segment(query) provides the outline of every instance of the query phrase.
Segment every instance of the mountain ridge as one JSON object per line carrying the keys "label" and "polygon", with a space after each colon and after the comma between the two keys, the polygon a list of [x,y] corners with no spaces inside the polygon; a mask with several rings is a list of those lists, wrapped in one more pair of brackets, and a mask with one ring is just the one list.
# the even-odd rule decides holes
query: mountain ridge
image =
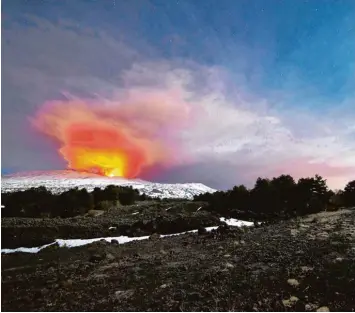
{"label": "mountain ridge", "polygon": [[170,184],[150,182],[139,179],[128,179],[120,177],[108,177],[93,173],[85,172],[77,172],[73,170],[51,170],[49,171],[36,171],[20,172],[12,174],[2,175],[1,187],[3,192],[8,192],[20,190],[25,190],[34,187],[44,186],[54,193],[59,193],[76,187],[80,188],[84,188],[90,191],[96,187],[103,188],[109,185],[131,186],[136,189],[138,189],[140,193],[144,193],[151,197],[166,198],[180,198],[191,199],[196,195],[207,192],[213,192],[217,191],[201,183],[190,183]]}

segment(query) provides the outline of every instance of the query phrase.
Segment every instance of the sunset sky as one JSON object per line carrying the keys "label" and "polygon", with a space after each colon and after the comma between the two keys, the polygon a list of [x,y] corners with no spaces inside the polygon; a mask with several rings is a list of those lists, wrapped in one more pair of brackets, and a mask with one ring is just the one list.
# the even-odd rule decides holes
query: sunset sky
{"label": "sunset sky", "polygon": [[[155,0],[48,1],[2,0],[2,173],[36,170],[65,169],[68,163],[60,153],[62,133],[56,127],[90,115],[86,120],[108,125],[118,131],[125,131],[125,136],[145,152],[145,167],[138,177],[161,182],[201,182],[211,187],[225,189],[237,184],[252,185],[257,177],[271,177],[286,173],[298,178],[319,174],[325,177],[332,188],[343,188],[346,182],[355,178],[355,0]],[[45,127],[39,122],[50,121],[55,114],[55,123]]]}

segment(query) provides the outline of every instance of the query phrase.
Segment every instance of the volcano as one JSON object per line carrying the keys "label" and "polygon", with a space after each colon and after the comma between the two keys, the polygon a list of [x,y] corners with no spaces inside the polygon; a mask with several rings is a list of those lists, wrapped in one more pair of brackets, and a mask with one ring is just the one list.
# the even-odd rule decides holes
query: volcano
{"label": "volcano", "polygon": [[89,191],[93,190],[95,187],[104,188],[109,185],[130,186],[138,190],[141,194],[145,193],[147,196],[162,198],[180,198],[191,199],[196,195],[208,192],[212,193],[216,190],[200,183],[165,184],[146,181],[138,179],[129,179],[118,177],[109,177],[87,172],[80,172],[72,170],[56,170],[52,171],[41,171],[21,172],[9,175],[4,175],[1,182],[2,192],[8,192],[28,189],[34,187],[44,186],[54,193],[60,193],[75,187],[87,189]]}

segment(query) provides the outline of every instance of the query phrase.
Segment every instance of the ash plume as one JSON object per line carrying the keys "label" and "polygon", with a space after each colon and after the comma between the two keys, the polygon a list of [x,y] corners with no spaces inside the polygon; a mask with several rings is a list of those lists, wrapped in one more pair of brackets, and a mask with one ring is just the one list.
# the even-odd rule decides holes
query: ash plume
{"label": "ash plume", "polygon": [[191,116],[189,108],[177,90],[172,90],[162,93],[158,91],[138,90],[116,96],[114,100],[103,98],[80,99],[68,94],[66,100],[45,102],[31,119],[31,123],[37,130],[53,139],[58,145],[58,150],[60,154],[67,162],[69,168],[81,171],[91,171],[107,176],[120,176],[128,178],[137,177],[146,169],[158,164],[162,166],[171,166],[179,161],[183,153],[180,152],[177,135],[184,126]]}

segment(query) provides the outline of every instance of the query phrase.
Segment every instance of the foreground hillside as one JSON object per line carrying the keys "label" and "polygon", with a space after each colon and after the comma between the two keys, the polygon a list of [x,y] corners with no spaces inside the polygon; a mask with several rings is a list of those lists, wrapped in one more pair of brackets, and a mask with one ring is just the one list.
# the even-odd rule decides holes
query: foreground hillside
{"label": "foreground hillside", "polygon": [[26,254],[22,253],[2,255],[2,310],[7,311],[25,310],[68,311],[226,311],[234,310],[261,311],[307,311],[326,310],[353,311],[355,307],[355,233],[354,229],[355,213],[352,209],[333,212],[327,212],[261,227],[235,228],[222,226],[216,231],[165,238],[154,236],[150,239],[124,244],[99,242],[78,248],[48,248],[36,254]]}
{"label": "foreground hillside", "polygon": [[23,218],[13,217],[9,218],[3,217],[1,222],[1,240],[2,248],[34,247],[51,243],[56,239],[69,239],[126,236],[134,237],[150,235],[154,233],[167,234],[178,233],[195,229],[199,227],[217,226],[222,224],[216,214],[204,210],[206,204],[202,202],[192,202],[181,200],[183,201],[141,201],[131,205],[114,207],[105,211],[101,210],[93,210],[84,215],[71,218]]}

